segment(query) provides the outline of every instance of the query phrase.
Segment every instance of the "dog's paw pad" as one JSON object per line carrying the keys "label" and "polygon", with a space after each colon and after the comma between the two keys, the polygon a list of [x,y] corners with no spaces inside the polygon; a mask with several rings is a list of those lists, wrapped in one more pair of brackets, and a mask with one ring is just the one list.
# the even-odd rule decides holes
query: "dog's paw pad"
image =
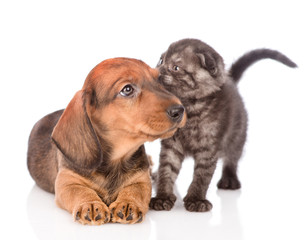
{"label": "dog's paw pad", "polygon": [[136,206],[136,204],[123,202],[117,202],[119,203],[113,202],[110,207],[111,211],[111,221],[114,222],[122,223],[126,223],[130,224],[137,223],[141,222],[143,220],[143,216],[142,211],[140,207]]}
{"label": "dog's paw pad", "polygon": [[108,219],[109,214],[109,210],[107,206],[102,202],[95,201],[93,202],[83,203],[78,206],[76,206],[73,212],[74,220],[83,224],[96,225],[100,225],[109,222],[109,217]]}
{"label": "dog's paw pad", "polygon": [[139,212],[138,219],[136,223],[139,223],[143,221],[143,216],[142,212]]}

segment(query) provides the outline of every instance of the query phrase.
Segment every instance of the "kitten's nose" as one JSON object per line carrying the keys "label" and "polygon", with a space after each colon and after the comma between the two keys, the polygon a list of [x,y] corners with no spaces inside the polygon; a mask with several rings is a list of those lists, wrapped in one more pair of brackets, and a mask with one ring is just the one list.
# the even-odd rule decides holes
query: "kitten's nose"
{"label": "kitten's nose", "polygon": [[161,66],[157,68],[160,74],[161,75],[166,74],[166,68],[162,66]]}
{"label": "kitten's nose", "polygon": [[167,110],[167,114],[172,121],[176,123],[180,123],[182,121],[185,109],[184,108],[182,105],[172,105],[174,106],[170,106]]}

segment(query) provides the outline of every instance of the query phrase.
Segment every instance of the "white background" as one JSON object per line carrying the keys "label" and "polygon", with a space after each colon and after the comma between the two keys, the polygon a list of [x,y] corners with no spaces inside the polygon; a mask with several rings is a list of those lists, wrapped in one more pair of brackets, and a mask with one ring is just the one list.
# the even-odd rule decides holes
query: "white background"
{"label": "white background", "polygon": [[[1,159],[0,200],[1,208],[0,229],[1,239],[180,239],[190,238],[201,239],[304,239],[304,202],[303,189],[304,177],[303,128],[304,83],[303,72],[304,62],[303,5],[302,1],[177,1],[80,1],[0,1],[0,102],[1,106],[0,143]],[[96,227],[84,226],[73,222],[71,215],[55,206],[53,195],[46,193],[37,187],[29,175],[26,164],[27,140],[32,127],[37,120],[49,113],[66,107],[75,92],[80,89],[88,72],[102,60],[114,57],[126,57],[139,58],[153,67],[157,64],[160,55],[174,41],[188,37],[201,39],[215,48],[224,57],[227,69],[234,60],[247,51],[256,48],[266,47],[282,51],[300,66],[296,69],[291,69],[279,63],[268,60],[261,61],[248,70],[238,86],[248,109],[249,119],[248,138],[239,170],[242,189],[237,191],[219,191],[215,186],[220,177],[220,163],[210,186],[208,198],[213,204],[213,210],[208,213],[189,213],[183,207],[182,199],[192,178],[192,160],[186,160],[178,180],[176,191],[178,198],[175,208],[169,212],[149,211],[143,223],[134,225],[108,224]],[[159,147],[159,141],[146,146],[157,166]]]}

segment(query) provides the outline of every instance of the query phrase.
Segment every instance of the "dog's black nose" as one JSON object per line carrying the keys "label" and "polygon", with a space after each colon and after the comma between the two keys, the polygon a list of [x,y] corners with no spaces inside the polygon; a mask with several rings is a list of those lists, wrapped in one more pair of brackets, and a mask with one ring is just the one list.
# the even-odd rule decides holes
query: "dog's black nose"
{"label": "dog's black nose", "polygon": [[169,117],[173,122],[180,123],[182,121],[185,109],[184,108],[182,105],[174,105],[172,106],[167,109],[167,113]]}

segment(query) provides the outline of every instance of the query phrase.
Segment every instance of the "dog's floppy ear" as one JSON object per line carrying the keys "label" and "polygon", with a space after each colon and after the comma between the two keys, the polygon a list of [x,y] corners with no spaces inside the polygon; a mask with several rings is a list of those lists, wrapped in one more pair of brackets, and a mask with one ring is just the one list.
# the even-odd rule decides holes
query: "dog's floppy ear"
{"label": "dog's floppy ear", "polygon": [[86,95],[83,90],[77,92],[67,107],[64,111],[53,131],[52,135],[52,139],[56,145],[66,158],[68,162],[69,162],[84,170],[91,170],[99,166],[102,160],[102,152],[100,143],[93,128],[92,124],[87,112],[86,105]]}
{"label": "dog's floppy ear", "polygon": [[215,60],[210,54],[206,53],[196,53],[197,57],[198,57],[203,68],[204,68],[212,75],[210,76],[216,77],[217,75],[218,70],[217,68],[217,64]]}

